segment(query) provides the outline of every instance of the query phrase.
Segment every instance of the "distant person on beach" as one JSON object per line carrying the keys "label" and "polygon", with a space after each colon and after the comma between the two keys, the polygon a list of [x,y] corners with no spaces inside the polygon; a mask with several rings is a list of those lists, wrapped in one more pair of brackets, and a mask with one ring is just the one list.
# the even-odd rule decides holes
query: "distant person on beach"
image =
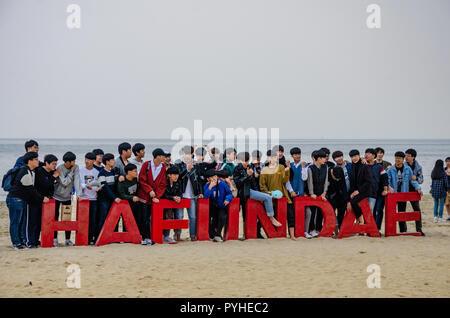
{"label": "distant person on beach", "polygon": [[[419,184],[417,180],[413,179],[413,172],[411,168],[404,161],[405,157],[405,153],[401,151],[397,151],[395,154],[395,163],[393,167],[387,171],[389,183],[389,192],[393,193],[400,192],[410,192],[410,186],[422,196],[423,193]],[[407,202],[398,202],[398,212],[405,212],[406,208]],[[416,221],[416,231],[421,233],[422,236],[425,236],[421,228],[421,222]],[[406,232],[405,222],[399,222],[400,232]]]}
{"label": "distant person on beach", "polygon": [[[164,199],[175,201],[176,203],[180,203],[182,198],[183,193],[181,184],[179,181],[179,172],[177,167],[171,166],[167,171],[167,183],[165,191],[162,197]],[[181,229],[174,229],[174,237],[170,239],[170,229],[164,229],[163,232],[163,242],[168,243],[173,243],[181,240]],[[164,219],[183,219],[183,209],[164,209]]]}
{"label": "distant person on beach", "polygon": [[151,215],[152,203],[158,203],[160,198],[162,197],[165,191],[167,182],[166,171],[166,166],[164,163],[165,158],[165,153],[161,148],[157,148],[152,151],[153,160],[144,162],[140,171],[138,179],[139,184],[138,189],[138,197],[146,201],[146,202],[142,207],[143,216],[142,216],[144,224],[143,223],[144,232],[142,235],[143,239],[141,243],[143,245],[152,245],[155,243],[150,239],[151,235],[150,227],[151,225]]}
{"label": "distant person on beach", "polygon": [[[445,204],[448,216],[447,221],[450,221],[450,188],[449,188],[447,192],[446,201],[445,199]],[[446,163],[446,167],[445,169],[447,178],[447,182],[449,185],[450,186],[450,157],[447,157],[445,161]]]}
{"label": "distant person on beach", "polygon": [[[34,152],[38,153],[39,149],[39,147],[38,143],[34,140],[30,140],[26,141],[24,146],[27,154],[29,152]],[[26,165],[23,159],[23,156],[20,156],[16,161],[14,167],[15,168],[19,168]]]}
{"label": "distant person on beach", "polygon": [[447,221],[443,217],[443,213],[444,205],[449,187],[448,181],[448,177],[444,169],[444,164],[443,160],[437,160],[433,169],[431,173],[432,184],[431,185],[431,194],[434,200],[434,223]]}
{"label": "distant person on beach", "polygon": [[[305,183],[308,177],[308,170],[306,166],[306,162],[301,160],[301,149],[298,147],[294,147],[290,150],[290,154],[294,162],[290,162],[290,175],[289,180],[286,184],[286,187],[292,199],[296,197],[303,197],[304,195]],[[295,213],[288,218],[288,228],[290,236],[294,238],[295,228]],[[311,216],[311,210],[309,209],[305,211],[305,224],[309,224]],[[311,237],[305,228],[305,232],[304,234],[306,238],[311,238]]]}
{"label": "distant person on beach", "polygon": [[[49,154],[44,157],[44,165],[35,169],[35,180],[34,185],[36,189],[41,196],[49,198],[53,197],[55,186],[55,184],[60,172],[56,170],[58,160],[56,156]],[[35,247],[40,245],[39,239],[41,230],[42,212],[42,202],[29,204],[29,215],[27,227],[29,242],[28,246]]]}
{"label": "distant person on beach", "polygon": [[373,194],[372,183],[372,179],[371,170],[369,166],[362,163],[359,151],[354,149],[349,152],[350,157],[352,162],[352,169],[350,177],[350,201],[348,204],[348,208],[352,208],[356,218],[356,224],[364,224],[364,219],[362,214],[362,210],[359,204],[363,199],[368,198]]}
{"label": "distant person on beach", "polygon": [[27,152],[22,158],[24,166],[22,166],[13,180],[12,187],[6,199],[7,206],[9,210],[10,224],[10,235],[13,249],[23,249],[25,245],[29,248],[33,246],[27,244],[28,240],[26,232],[26,225],[28,218],[30,204],[37,204],[42,202],[46,203],[50,199],[39,194],[34,185],[35,181],[35,170],[39,165],[38,155],[37,152]]}
{"label": "distant person on beach", "polygon": [[91,152],[96,156],[96,160],[94,162],[94,168],[99,171],[101,171],[103,168],[103,159],[104,153],[102,149],[95,149]]}
{"label": "distant person on beach", "polygon": [[342,151],[338,150],[333,152],[332,157],[335,162],[335,166],[330,169],[329,177],[330,185],[328,191],[328,196],[329,200],[337,214],[336,220],[336,224],[338,228],[335,232],[335,235],[337,235],[340,228],[346,212],[347,208],[347,203],[350,202],[350,182],[351,164],[347,164],[344,160],[344,155]]}
{"label": "distant person on beach", "polygon": [[[417,181],[420,186],[423,183],[424,179],[423,175],[422,168],[416,159],[417,153],[415,149],[409,149],[405,151],[405,160],[407,164],[411,169],[413,173],[411,179]],[[413,211],[419,212],[421,211],[420,206],[420,201],[411,201],[410,203],[413,208]],[[418,233],[422,231],[422,219],[416,221],[416,227]],[[401,228],[404,227],[405,233],[407,230],[407,226],[406,222],[399,222]],[[415,188],[410,183],[409,188],[409,192],[414,192]]]}
{"label": "distant person on beach", "polygon": [[114,168],[115,162],[114,155],[110,153],[106,153],[103,157],[102,162],[103,160],[104,168],[98,173],[98,180],[101,186],[97,193],[98,207],[99,205],[98,215],[98,219],[95,237],[98,238],[100,234],[110,209],[113,202],[120,203],[121,199],[117,196],[117,186],[118,180],[120,173],[118,168]]}
{"label": "distant person on beach", "polygon": [[137,143],[133,145],[132,149],[132,153],[133,153],[135,157],[128,160],[128,163],[132,163],[132,164],[136,165],[138,174],[140,172],[142,165],[144,162],[143,158],[145,157],[145,145],[144,145],[141,143]]}
{"label": "distant person on beach", "polygon": [[[75,164],[76,156],[73,152],[68,151],[63,156],[63,163],[57,167],[59,174],[57,180],[53,197],[55,200],[55,220],[58,220],[61,206],[71,206],[72,191],[74,188],[78,200],[82,200],[81,195],[82,191],[81,188],[79,166]],[[74,244],[70,239],[71,231],[65,231],[65,235],[66,239],[65,244],[67,246],[73,246]],[[57,247],[58,243],[57,234],[59,233],[55,230],[54,235],[54,246]]]}
{"label": "distant person on beach", "polygon": [[232,194],[226,182],[218,179],[216,170],[211,169],[206,172],[207,182],[204,188],[204,198],[209,199],[210,207],[210,238],[215,242],[223,242],[222,231],[226,224],[228,215],[227,211],[227,207],[233,198]]}
{"label": "distant person on beach", "polygon": [[98,210],[97,193],[101,187],[100,181],[98,179],[99,171],[94,168],[94,163],[96,159],[96,155],[92,152],[85,153],[85,166],[80,168],[80,180],[82,192],[81,197],[86,200],[89,200],[89,222],[88,241],[89,245],[94,245],[96,238],[96,227],[98,220]]}
{"label": "distant person on beach", "polygon": [[183,193],[181,198],[189,199],[191,202],[191,206],[187,210],[189,221],[189,233],[191,241],[196,241],[197,239],[196,229],[197,217],[197,198],[203,198],[203,191],[201,188],[201,181],[194,163],[194,147],[187,145],[182,148],[182,160],[175,164],[179,172],[179,181],[181,184]]}
{"label": "distant person on beach", "polygon": [[[322,200],[327,201],[326,197],[328,189],[328,166],[326,163],[326,154],[323,150],[313,151],[314,157],[314,162],[308,166],[308,177],[307,182],[309,195],[314,199],[320,197]],[[323,216],[322,212],[319,208],[315,207],[310,207],[311,211],[311,218],[309,226],[309,234],[313,237],[317,237],[322,229],[322,224]]]}
{"label": "distant person on beach", "polygon": [[385,153],[384,149],[380,147],[376,147],[378,148],[375,148],[376,153],[377,153],[376,157],[376,161],[377,163],[382,165],[385,170],[392,168],[392,164],[390,162],[383,160]]}
{"label": "distant person on beach", "polygon": [[131,157],[132,153],[131,148],[131,144],[127,143],[129,142],[125,142],[120,144],[119,143],[118,150],[119,155],[120,156],[115,159],[115,168],[119,169],[119,171],[121,178],[119,178],[119,181],[123,181],[126,174],[125,171],[125,166],[129,163],[128,161]]}

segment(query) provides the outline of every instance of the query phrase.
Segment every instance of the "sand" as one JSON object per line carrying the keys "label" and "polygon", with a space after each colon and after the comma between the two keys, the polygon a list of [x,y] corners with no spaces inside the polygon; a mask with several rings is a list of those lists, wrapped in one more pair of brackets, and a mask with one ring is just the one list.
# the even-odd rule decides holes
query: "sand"
{"label": "sand", "polygon": [[[311,239],[299,238],[296,242],[289,239],[241,240],[221,243],[184,241],[177,244],[146,246],[121,243],[104,246],[67,247],[14,250],[10,246],[8,210],[3,202],[0,206],[0,297],[448,297],[450,289],[450,255],[449,248],[450,222],[433,224],[433,205],[430,195],[425,195],[422,204],[423,229],[427,237],[390,237],[386,238],[354,237],[344,239],[320,238]],[[368,288],[366,281],[370,274],[366,270],[370,264],[379,264],[381,272],[381,288]],[[79,264],[81,288],[68,288],[66,282],[68,276],[67,267],[71,264]],[[415,230],[414,222],[408,222],[408,230]],[[63,242],[64,233],[60,232],[58,241]],[[183,230],[183,237],[187,236],[187,230]]]}

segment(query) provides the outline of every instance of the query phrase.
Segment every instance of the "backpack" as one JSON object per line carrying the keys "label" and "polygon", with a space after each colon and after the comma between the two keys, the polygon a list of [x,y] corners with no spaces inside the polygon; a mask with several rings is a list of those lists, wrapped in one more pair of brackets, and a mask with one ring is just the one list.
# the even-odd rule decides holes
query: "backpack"
{"label": "backpack", "polygon": [[5,192],[9,192],[13,186],[14,180],[17,174],[21,167],[19,166],[20,167],[16,167],[9,170],[7,172],[3,177],[2,182],[2,188]]}

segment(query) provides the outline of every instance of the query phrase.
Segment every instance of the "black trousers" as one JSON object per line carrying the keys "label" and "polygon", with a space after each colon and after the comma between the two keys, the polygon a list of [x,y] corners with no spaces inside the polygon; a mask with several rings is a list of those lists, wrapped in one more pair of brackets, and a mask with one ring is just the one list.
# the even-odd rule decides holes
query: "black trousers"
{"label": "black trousers", "polygon": [[226,207],[216,207],[210,206],[210,221],[209,232],[210,238],[214,238],[216,236],[221,236],[222,238],[222,231],[227,222],[228,213]]}
{"label": "black trousers", "polygon": [[295,227],[295,213],[294,204],[289,204],[288,202],[287,207],[287,218],[288,228],[291,228]]}
{"label": "black trousers", "polygon": [[28,205],[27,210],[26,229],[26,233],[25,237],[27,242],[25,243],[28,245],[36,245],[39,240],[41,230],[42,210],[42,203]]}
{"label": "black trousers", "polygon": [[[410,201],[411,204],[414,212],[421,212],[419,201]],[[397,204],[398,212],[405,212],[406,208],[407,202],[398,202]],[[422,229],[421,213],[420,214],[420,219],[416,221],[415,220],[416,227],[416,231],[421,233]],[[402,233],[407,232],[407,227],[406,222],[402,221],[403,222],[399,222],[399,226],[401,234]]]}
{"label": "black trousers", "polygon": [[311,213],[311,217],[310,221],[309,228],[310,231],[315,230],[319,232],[322,230],[323,215],[321,209],[317,208],[319,207],[312,206],[310,207]]}
{"label": "black trousers", "polygon": [[[55,220],[58,221],[59,219],[60,204],[61,205],[71,205],[71,200],[65,201],[61,201],[55,200]],[[71,235],[71,231],[65,231],[65,234],[66,240],[69,240]],[[56,240],[58,234],[56,230],[54,233],[54,237]]]}
{"label": "black trousers", "polygon": [[358,219],[362,214],[362,210],[359,205],[358,203],[362,201],[362,200],[366,198],[367,197],[360,195],[362,194],[358,194],[353,199],[352,198],[350,202],[356,218]]}
{"label": "black trousers", "polygon": [[98,205],[96,200],[90,200],[89,203],[89,222],[88,241],[89,243],[97,241],[96,240],[96,228],[98,220],[98,216],[97,213],[98,209]]}

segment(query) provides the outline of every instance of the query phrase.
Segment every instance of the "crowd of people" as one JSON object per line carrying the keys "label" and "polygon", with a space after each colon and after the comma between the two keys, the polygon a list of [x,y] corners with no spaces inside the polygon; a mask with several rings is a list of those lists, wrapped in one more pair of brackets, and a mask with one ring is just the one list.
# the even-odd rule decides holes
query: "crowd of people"
{"label": "crowd of people", "polygon": [[[301,149],[297,147],[290,149],[291,162],[285,155],[283,146],[278,145],[267,151],[267,161],[262,162],[262,151],[237,153],[235,148],[227,148],[222,152],[217,148],[186,146],[182,148],[182,159],[172,163],[171,154],[159,148],[152,150],[152,160],[145,161],[145,146],[139,142],[134,145],[124,142],[118,146],[118,156],[95,149],[85,154],[83,168],[76,164],[76,155],[69,151],[62,156],[62,163],[58,165],[58,158],[52,154],[45,155],[41,163],[38,157],[39,145],[35,140],[25,142],[26,153],[18,158],[13,168],[3,177],[2,186],[8,193],[6,201],[9,210],[11,243],[14,249],[39,248],[42,204],[55,199],[55,219],[58,220],[63,207],[71,206],[73,195],[78,200],[89,200],[89,245],[95,244],[113,202],[128,201],[142,237],[141,245],[153,245],[150,234],[152,204],[164,199],[180,202],[183,198],[190,200],[190,206],[187,210],[190,241],[197,241],[196,217],[197,200],[202,198],[209,199],[210,209],[209,235],[212,242],[222,242],[224,229],[227,223],[227,207],[235,196],[239,198],[244,222],[246,213],[246,203],[248,199],[260,201],[275,228],[283,225],[275,218],[276,207],[275,200],[283,197],[287,198],[287,224],[289,237],[294,240],[295,216],[293,198],[307,196],[329,201],[336,212],[336,226],[334,236],[338,233],[345,215],[350,209],[355,213],[356,223],[364,223],[359,203],[367,198],[379,231],[382,225],[385,198],[388,193],[417,191],[422,196],[423,173],[414,149],[396,152],[394,165],[384,160],[384,150],[380,148],[367,148],[362,156],[357,149],[349,151],[350,161],[344,160],[344,152],[337,150],[332,153],[326,147],[313,151],[309,163],[302,159]],[[450,221],[450,157],[445,160],[437,160],[431,175],[432,180],[431,193],[434,200],[434,222]],[[305,215],[305,238],[317,237],[322,228],[323,215],[318,207],[307,207]],[[174,243],[181,240],[181,229],[174,229],[172,237],[169,230],[164,230],[163,243]],[[184,219],[184,209],[165,209],[164,219]],[[65,245],[72,246],[71,231],[65,231]],[[406,202],[399,202],[398,212],[406,212]],[[419,201],[411,201],[413,210],[420,212]],[[416,231],[423,234],[422,223],[420,219],[416,223]],[[399,222],[400,232],[407,232],[406,222]],[[258,220],[257,237],[264,238]],[[54,235],[54,247],[58,246],[57,231]],[[449,218],[442,218],[445,205]]]}

